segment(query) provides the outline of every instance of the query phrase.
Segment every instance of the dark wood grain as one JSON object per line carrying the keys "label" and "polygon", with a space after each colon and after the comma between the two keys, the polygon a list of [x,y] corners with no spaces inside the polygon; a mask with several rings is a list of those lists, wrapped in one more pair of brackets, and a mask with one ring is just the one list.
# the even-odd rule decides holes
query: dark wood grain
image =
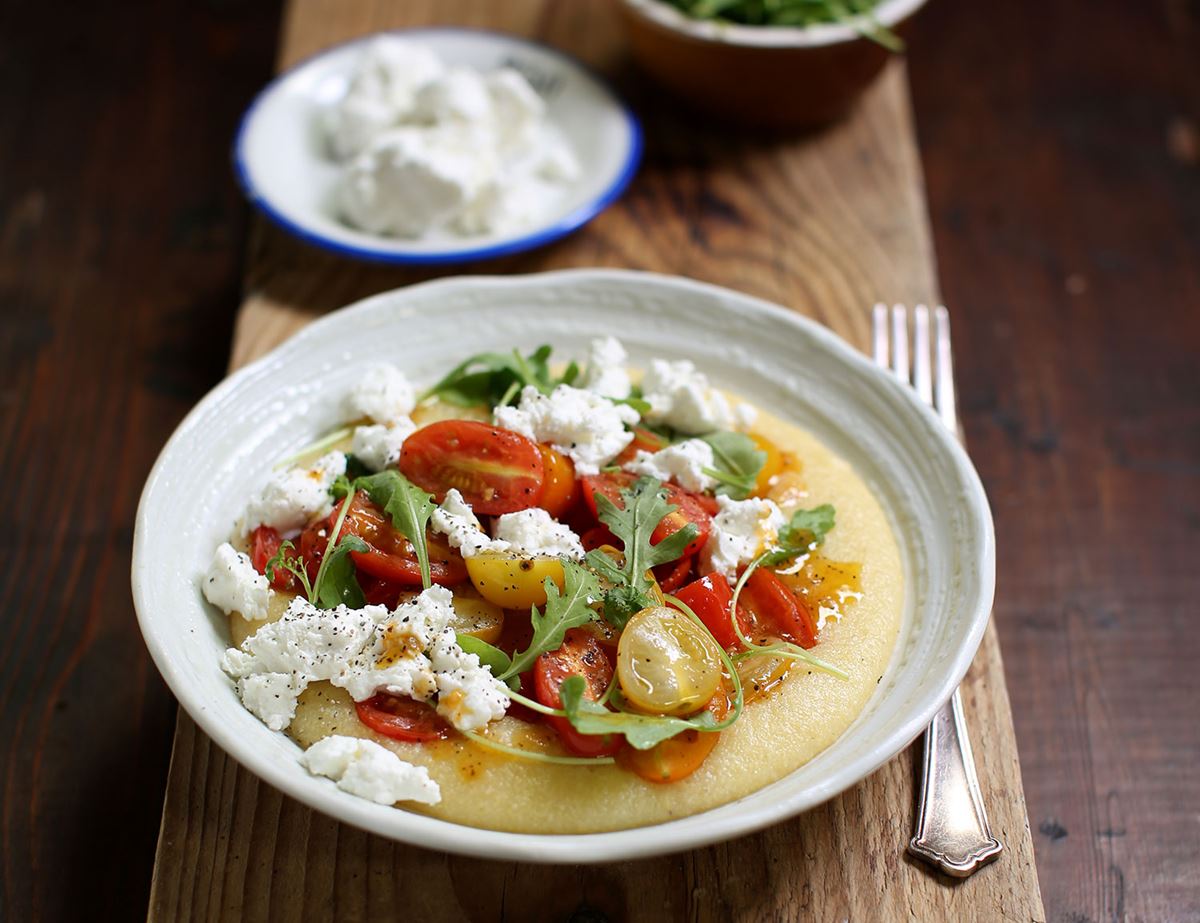
{"label": "dark wood grain", "polygon": [[227,149],[240,110],[270,72],[279,12],[268,3],[77,3],[68,10],[37,3],[5,3],[0,11],[0,504],[6,513],[0,541],[0,772],[4,792],[0,854],[0,920],[136,919],[145,913],[175,708],[145,651],[133,617],[129,585],[131,529],[140,487],[163,441],[190,406],[224,373],[237,295],[246,211],[230,182]]}
{"label": "dark wood grain", "polygon": [[[935,3],[914,24],[910,72],[943,293],[954,310],[963,414],[974,457],[992,496],[1001,541],[997,621],[1004,649],[1048,919],[1057,921],[1200,920],[1200,744],[1196,550],[1200,543],[1200,98],[1200,29],[1195,2]],[[0,920],[137,919],[144,915],[174,708],[144,651],[132,617],[127,578],[133,512],[142,480],[172,425],[224,371],[238,290],[245,216],[226,167],[228,144],[239,110],[270,73],[280,8],[270,2],[154,3],[110,5],[3,4],[0,19],[0,494],[11,519],[0,540],[0,770],[3,779]],[[327,884],[314,875],[305,886],[318,898]],[[676,185],[686,195],[693,177],[684,170]],[[737,241],[733,225],[714,244]]]}
{"label": "dark wood grain", "polygon": [[955,313],[963,414],[969,444],[992,500],[998,530],[999,572],[996,618],[1004,652],[1047,916],[1056,921],[1199,920],[1200,916],[1200,570],[1200,153],[1200,6],[1194,3],[953,4],[935,2],[920,25],[911,71],[944,297]]}

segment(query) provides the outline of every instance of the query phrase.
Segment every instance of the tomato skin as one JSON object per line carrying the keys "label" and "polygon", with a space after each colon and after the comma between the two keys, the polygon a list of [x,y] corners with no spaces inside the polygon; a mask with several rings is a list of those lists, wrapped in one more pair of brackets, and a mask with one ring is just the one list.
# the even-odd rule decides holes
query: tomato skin
{"label": "tomato skin", "polygon": [[433,494],[440,503],[450,488],[456,488],[477,514],[497,515],[537,506],[543,494],[546,468],[538,445],[521,434],[480,422],[464,420],[445,420],[428,425],[409,436],[403,444],[398,467],[411,482]]}
{"label": "tomato skin", "polygon": [[654,569],[655,576],[662,591],[666,593],[673,593],[685,584],[691,574],[694,561],[693,557],[687,556],[675,561],[660,565]]}
{"label": "tomato skin", "polygon": [[[249,536],[251,564],[257,572],[265,575],[267,562],[276,555],[282,543],[282,538],[278,530],[261,524]],[[270,585],[277,590],[291,590],[296,582],[294,576],[281,568],[276,568]]]}
{"label": "tomato skin", "polygon": [[[371,548],[366,552],[352,552],[351,557],[360,572],[403,587],[422,585],[420,567],[411,543],[392,525],[390,518],[363,493],[356,493],[353,498],[342,525],[341,535],[354,535],[364,540]],[[426,535],[432,583],[453,586],[467,579],[466,565],[459,553],[446,544],[444,537],[428,531]],[[329,533],[336,521],[340,506],[326,521],[308,529],[301,537],[301,549],[311,576],[315,578],[314,561],[318,564],[328,542]]]}
{"label": "tomato skin", "polygon": [[774,572],[758,567],[750,576],[745,584],[739,601],[747,607],[758,622],[774,624],[783,635],[806,649],[814,647],[817,641],[816,623],[808,609]]}
{"label": "tomato skin", "polygon": [[[594,635],[572,628],[565,634],[562,646],[555,651],[542,654],[538,657],[533,670],[533,684],[536,697],[542,704],[552,708],[561,708],[562,704],[559,692],[562,683],[572,675],[582,675],[585,681],[584,697],[594,701],[601,697],[612,680],[613,668],[608,656]],[[621,735],[587,735],[578,733],[565,717],[546,716],[546,720],[557,732],[568,750],[577,755],[589,757],[614,755],[622,747],[624,740]]]}
{"label": "tomato skin", "polygon": [[615,546],[619,541],[605,525],[599,524],[584,531],[580,536],[581,544],[587,552],[605,545]]}
{"label": "tomato skin", "polygon": [[544,467],[544,476],[543,491],[538,505],[549,513],[553,518],[561,520],[575,507],[579,498],[579,486],[572,460],[552,447],[544,444],[539,444],[538,448],[542,456]]}
{"label": "tomato skin", "polygon": [[358,718],[365,725],[378,733],[396,740],[422,742],[447,738],[452,729],[431,705],[406,697],[380,692],[365,701],[354,703]]}
{"label": "tomato skin", "polygon": [[[741,649],[742,645],[735,632],[730,619],[730,606],[732,602],[732,591],[725,579],[720,574],[709,574],[676,591],[674,595],[692,609],[705,625],[719,644],[727,650]],[[744,635],[749,636],[750,626],[746,614],[739,605],[738,623]]]}
{"label": "tomato skin", "polygon": [[[617,761],[622,768],[633,772],[646,781],[663,784],[679,781],[695,772],[715,747],[721,732],[705,732],[689,729],[662,742],[647,750],[641,751],[628,746],[618,754]],[[730,706],[727,691],[719,688],[706,707],[719,722],[726,717]]]}
{"label": "tomato skin", "polygon": [[657,452],[669,445],[668,439],[643,426],[633,426],[634,439],[614,459],[611,464],[621,466],[634,459],[639,451],[645,451],[651,453]]}
{"label": "tomato skin", "polygon": [[[651,536],[651,544],[657,544],[667,537],[682,529],[690,523],[696,526],[696,535],[686,547],[681,557],[685,558],[695,554],[705,545],[712,527],[712,517],[697,500],[695,495],[667,482],[664,486],[667,502],[677,507],[675,511],[667,515],[657,526]],[[583,477],[582,484],[585,501],[593,514],[598,516],[598,509],[595,497],[598,492],[616,505],[621,506],[620,491],[633,485],[639,478],[627,472],[614,472]]]}

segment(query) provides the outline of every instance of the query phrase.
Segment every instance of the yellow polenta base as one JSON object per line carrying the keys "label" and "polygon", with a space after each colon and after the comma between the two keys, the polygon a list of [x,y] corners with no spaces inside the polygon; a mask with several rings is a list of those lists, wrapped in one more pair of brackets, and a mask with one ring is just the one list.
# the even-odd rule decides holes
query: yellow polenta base
{"label": "yellow polenta base", "polygon": [[[862,562],[862,600],[849,606],[843,622],[828,622],[813,653],[847,671],[849,681],[797,668],[769,697],[750,703],[737,723],[723,733],[711,754],[694,775],[673,784],[652,784],[615,766],[571,767],[510,758],[462,740],[420,745],[398,742],[372,732],[357,720],[350,696],[326,683],[313,684],[302,697],[289,733],[304,747],[332,733],[373,739],[412,763],[426,766],[443,791],[440,805],[416,809],[435,817],[476,827],[526,833],[589,833],[649,825],[691,815],[737,799],[783,778],[825,749],[850,726],[870,698],[889,661],[899,631],[903,606],[903,578],[898,549],[882,509],[857,475],[810,434],[763,413],[753,429],[800,459],[807,507],[833,503],[838,520],[821,551],[829,559]],[[533,744],[553,733],[506,717],[489,728],[490,736]],[[233,617],[234,643],[240,643],[249,626],[237,615]]]}

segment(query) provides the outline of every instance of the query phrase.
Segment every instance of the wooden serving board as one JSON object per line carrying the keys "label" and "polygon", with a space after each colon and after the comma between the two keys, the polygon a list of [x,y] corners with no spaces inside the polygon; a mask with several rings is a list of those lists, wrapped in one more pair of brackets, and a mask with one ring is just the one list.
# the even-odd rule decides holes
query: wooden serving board
{"label": "wooden serving board", "polygon": [[[989,629],[962,691],[991,822],[1007,850],[998,861],[963,883],[938,876],[906,856],[921,745],[914,746],[855,788],[801,817],[736,841],[660,859],[592,867],[548,867],[461,858],[405,846],[344,826],[287,798],[244,770],[179,713],[150,902],[150,920],[802,920],[1044,920],[1002,662],[994,628]],[[507,273],[585,266],[615,266],[677,273],[743,290],[811,315],[861,347],[867,343],[870,305],[878,299],[908,303],[937,301],[935,274],[903,65],[894,62],[848,121],[826,131],[793,140],[757,138],[706,125],[648,87],[626,59],[617,12],[606,0],[409,0],[405,4],[340,0],[292,0],[285,18],[279,65],[284,68],[330,44],[383,28],[436,23],[489,27],[524,34],[563,48],[612,78],[645,118],[647,159],[625,198],[577,235],[539,251],[461,271]],[[354,264],[305,247],[260,223],[254,234],[245,300],[237,324],[230,368],[237,368],[271,348],[320,313],[379,291],[437,275]]]}

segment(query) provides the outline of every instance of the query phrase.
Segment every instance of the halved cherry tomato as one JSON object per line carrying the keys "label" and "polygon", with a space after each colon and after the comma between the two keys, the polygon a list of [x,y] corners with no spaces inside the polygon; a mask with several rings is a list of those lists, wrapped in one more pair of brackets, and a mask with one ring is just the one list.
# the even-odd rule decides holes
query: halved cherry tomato
{"label": "halved cherry tomato", "polygon": [[[674,595],[692,609],[710,631],[719,644],[728,650],[740,648],[741,644],[732,625],[730,617],[730,606],[732,602],[732,592],[727,581],[719,574],[710,574],[679,589]],[[739,605],[738,623],[743,633],[749,636],[751,627],[744,611]]]}
{"label": "halved cherry tomato", "polygon": [[783,635],[806,649],[815,646],[817,639],[816,623],[806,605],[771,571],[759,567],[752,573],[744,586],[739,602],[745,606],[759,623],[774,624]]}
{"label": "halved cherry tomato", "polygon": [[605,545],[614,545],[618,541],[606,525],[598,524],[588,529],[581,534],[580,541],[586,552]]}
{"label": "halved cherry tomato", "polygon": [[[282,543],[282,537],[276,529],[263,525],[255,529],[249,537],[252,566],[260,573],[265,575],[267,562],[274,557]],[[271,584],[276,590],[287,590],[292,588],[295,582],[294,576],[281,568],[276,568]]]}
{"label": "halved cherry tomato", "polygon": [[450,733],[450,727],[431,705],[403,696],[381,692],[364,701],[356,703],[356,710],[359,720],[368,727],[380,734],[397,740],[422,742],[446,738]]}
{"label": "halved cherry tomato", "polygon": [[393,609],[397,604],[399,597],[407,588],[403,585],[389,581],[367,574],[359,575],[359,582],[367,605],[385,605]]}
{"label": "halved cherry tomato", "polygon": [[[392,524],[391,519],[363,493],[356,493],[342,525],[341,535],[354,535],[364,540],[372,549],[367,552],[352,552],[351,556],[359,571],[401,586],[420,586],[422,582],[419,563],[412,545]],[[440,534],[427,531],[426,540],[430,562],[431,579],[435,583],[451,587],[467,579],[466,565],[459,553],[448,545]],[[308,528],[301,536],[300,549],[311,577],[315,577],[315,565],[318,565],[328,543],[329,532],[336,520],[339,510],[335,509],[328,519]]]}
{"label": "halved cherry tomato", "polygon": [[[571,675],[581,675],[585,681],[584,697],[594,701],[603,695],[613,678],[613,666],[595,635],[574,628],[566,633],[562,646],[556,650],[539,656],[534,667],[534,689],[537,700],[548,707],[560,708],[562,704],[559,692],[562,683]],[[591,757],[614,755],[624,743],[622,735],[586,735],[576,731],[566,718],[549,715],[546,720],[554,727],[567,749],[578,755]]]}
{"label": "halved cherry tomato", "polygon": [[553,518],[561,520],[575,505],[579,497],[578,482],[575,475],[574,465],[570,458],[547,445],[539,444],[538,448],[542,456],[544,465],[544,484],[539,506],[547,511]]}
{"label": "halved cherry tomato", "polygon": [[634,426],[633,430],[634,438],[611,463],[620,466],[634,459],[639,451],[654,453],[666,447],[670,444],[668,439],[642,426]]}
{"label": "halved cherry tomato", "polygon": [[694,561],[694,557],[688,556],[660,565],[653,570],[661,590],[666,593],[672,593],[685,584],[691,574]]}
{"label": "halved cherry tomato", "polygon": [[[651,536],[651,543],[656,544],[691,523],[696,526],[696,535],[684,550],[682,557],[687,557],[698,552],[706,542],[712,526],[712,516],[696,501],[696,496],[670,483],[664,485],[669,503],[678,507],[658,524]],[[633,485],[638,478],[624,471],[583,477],[582,482],[585,501],[594,514],[598,515],[595,496],[598,492],[618,506],[622,506],[620,491]]]}
{"label": "halved cherry tomato", "polygon": [[479,422],[463,420],[448,420],[431,424],[417,431],[404,442],[399,461],[399,469],[410,481],[435,495],[439,503],[450,488],[457,488],[476,513],[494,515],[517,511],[538,505],[542,495],[545,478],[545,466],[537,444],[518,433]]}
{"label": "halved cherry tomato", "polygon": [[[618,755],[618,764],[649,782],[664,783],[679,781],[695,772],[715,747],[721,732],[705,732],[689,729],[646,750],[638,750],[632,747],[625,747]],[[724,719],[730,707],[728,695],[725,689],[721,687],[712,697],[706,707],[718,721]]]}

